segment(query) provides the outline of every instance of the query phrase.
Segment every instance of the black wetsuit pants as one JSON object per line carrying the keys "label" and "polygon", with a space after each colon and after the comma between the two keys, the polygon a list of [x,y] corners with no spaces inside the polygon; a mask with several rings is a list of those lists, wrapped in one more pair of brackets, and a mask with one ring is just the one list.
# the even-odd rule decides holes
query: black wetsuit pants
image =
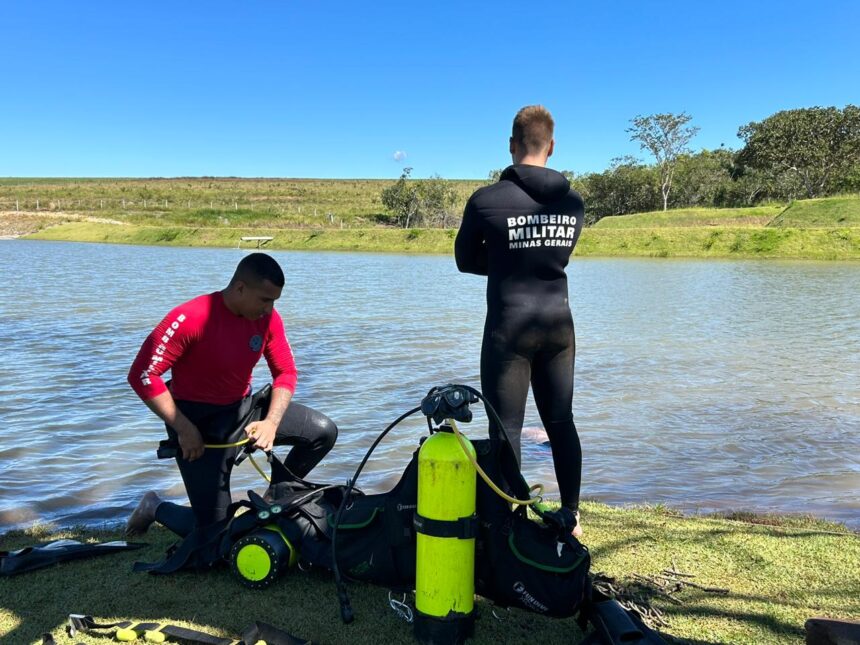
{"label": "black wetsuit pants", "polygon": [[[531,382],[536,405],[550,442],[562,504],[574,511],[578,510],[581,481],[582,452],[572,413],[573,375],[575,355],[575,338],[571,312],[565,302],[565,306],[547,308],[536,312],[530,309],[509,307],[500,313],[490,312],[485,325],[481,357],[481,377],[482,391],[499,415],[519,462],[521,451],[521,435],[529,386]],[[490,436],[499,436],[497,425],[490,421]]]}
{"label": "black wetsuit pants", "polygon": [[[176,457],[191,507],[165,502],[159,505],[156,512],[156,520],[180,536],[185,536],[197,526],[204,526],[223,519],[231,502],[230,481],[231,472],[241,447],[228,448],[206,448],[199,459],[189,462],[180,456]],[[337,427],[327,416],[299,403],[291,402],[278,427],[274,445],[293,445],[284,463],[295,476],[304,477],[317,465],[333,446],[337,437]],[[243,431],[236,428],[251,409],[251,400],[250,396],[228,406],[177,400],[175,405],[199,428],[205,444],[218,444],[235,442],[247,437]],[[168,427],[168,434],[175,439],[175,431]]]}

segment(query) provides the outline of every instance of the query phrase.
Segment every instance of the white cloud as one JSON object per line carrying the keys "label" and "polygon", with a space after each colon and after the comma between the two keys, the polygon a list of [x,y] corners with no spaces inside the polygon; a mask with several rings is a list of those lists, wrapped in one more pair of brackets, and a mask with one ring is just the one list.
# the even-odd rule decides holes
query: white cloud
{"label": "white cloud", "polygon": [[394,161],[398,162],[402,162],[407,158],[407,154],[406,152],[401,150],[398,150],[394,152],[392,157]]}

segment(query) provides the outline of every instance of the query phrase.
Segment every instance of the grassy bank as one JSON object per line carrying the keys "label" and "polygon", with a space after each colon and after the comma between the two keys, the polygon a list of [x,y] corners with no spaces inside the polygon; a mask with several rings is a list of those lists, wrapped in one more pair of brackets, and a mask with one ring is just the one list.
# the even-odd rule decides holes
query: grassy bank
{"label": "grassy bank", "polygon": [[[705,227],[684,226],[678,227],[585,229],[574,253],[578,256],[696,257],[719,258],[765,258],[843,260],[860,260],[860,228],[799,228]],[[271,236],[275,238],[264,248],[286,250],[321,250],[451,254],[456,231],[449,229],[396,229],[392,228],[340,229],[200,228],[169,226],[156,227],[72,221],[48,227],[26,236],[31,239],[149,245],[220,247],[237,247],[242,236]]]}
{"label": "grassy bank", "polygon": [[[270,236],[275,239],[265,245],[265,249],[391,252],[442,254],[451,253],[456,231],[451,229],[410,229],[388,228],[350,229],[321,229],[219,228],[200,228],[169,226],[159,227],[128,225],[114,225],[91,222],[70,222],[44,229],[27,237],[32,239],[149,245],[212,247],[238,247],[242,236]],[[243,248],[254,248],[254,243],[243,242]]]}
{"label": "grassy bank", "polygon": [[784,210],[784,206],[777,205],[749,208],[728,208],[724,209],[704,208],[690,208],[642,213],[620,216],[605,217],[596,223],[594,229],[605,230],[609,229],[699,227],[725,226],[736,227],[742,226],[757,227],[766,226]]}
{"label": "grassy bank", "polygon": [[[726,596],[691,588],[679,593],[680,605],[658,597],[651,602],[669,618],[668,634],[697,643],[802,643],[804,620],[815,615],[860,619],[860,537],[841,527],[821,522],[770,519],[770,526],[723,519],[683,518],[659,509],[618,509],[588,502],[582,511],[588,545],[594,558],[594,569],[625,580],[636,574],[650,576],[677,564],[678,570],[693,574],[698,585],[730,589]],[[80,636],[71,641],[61,632],[68,613],[88,613],[101,619],[162,620],[225,635],[236,634],[253,620],[264,620],[321,643],[411,643],[411,629],[388,608],[386,590],[356,583],[349,586],[357,621],[348,627],[341,624],[332,579],[328,573],[291,571],[267,591],[249,591],[240,586],[226,570],[158,577],[129,572],[133,560],[157,560],[173,539],[165,530],[154,530],[145,537],[151,545],[142,551],[65,564],[13,578],[0,578],[0,642],[30,643],[44,632],[52,632],[59,643],[103,643],[103,638]],[[573,619],[553,620],[516,610],[498,612],[502,620],[494,618],[490,604],[479,600],[475,644],[507,642],[575,643],[579,632]],[[58,532],[12,533],[0,538],[0,549],[13,549],[38,541],[61,537],[98,541],[118,538],[116,533],[75,530]]]}
{"label": "grassy bank", "polygon": [[691,257],[696,258],[735,258],[845,260],[860,260],[860,228],[804,228],[736,227],[705,227],[684,226],[675,228],[667,227],[644,228],[588,229],[583,233],[574,252],[579,256]]}

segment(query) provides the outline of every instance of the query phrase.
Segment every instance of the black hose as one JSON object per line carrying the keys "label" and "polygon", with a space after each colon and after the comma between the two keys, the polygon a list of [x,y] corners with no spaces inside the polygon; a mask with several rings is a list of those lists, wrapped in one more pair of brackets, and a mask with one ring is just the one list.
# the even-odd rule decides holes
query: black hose
{"label": "black hose", "polygon": [[345,624],[350,624],[354,618],[345,584],[340,574],[336,554],[336,542],[337,530],[341,520],[343,512],[350,497],[356,481],[372,453],[385,436],[402,421],[420,410],[420,405],[403,414],[390,424],[376,439],[362,460],[354,475],[347,483],[347,487],[335,518],[332,534],[332,563],[339,600],[342,620]]}

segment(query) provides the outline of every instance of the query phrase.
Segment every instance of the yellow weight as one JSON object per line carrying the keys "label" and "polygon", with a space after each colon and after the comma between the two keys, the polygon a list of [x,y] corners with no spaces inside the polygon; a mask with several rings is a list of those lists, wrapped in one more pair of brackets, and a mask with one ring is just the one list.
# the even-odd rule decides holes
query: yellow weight
{"label": "yellow weight", "polygon": [[162,643],[166,642],[166,635],[159,631],[149,630],[144,633],[144,637],[147,642],[152,643]]}
{"label": "yellow weight", "polygon": [[118,641],[125,642],[132,642],[138,639],[138,635],[133,629],[125,628],[118,628],[115,633],[115,637]]}

